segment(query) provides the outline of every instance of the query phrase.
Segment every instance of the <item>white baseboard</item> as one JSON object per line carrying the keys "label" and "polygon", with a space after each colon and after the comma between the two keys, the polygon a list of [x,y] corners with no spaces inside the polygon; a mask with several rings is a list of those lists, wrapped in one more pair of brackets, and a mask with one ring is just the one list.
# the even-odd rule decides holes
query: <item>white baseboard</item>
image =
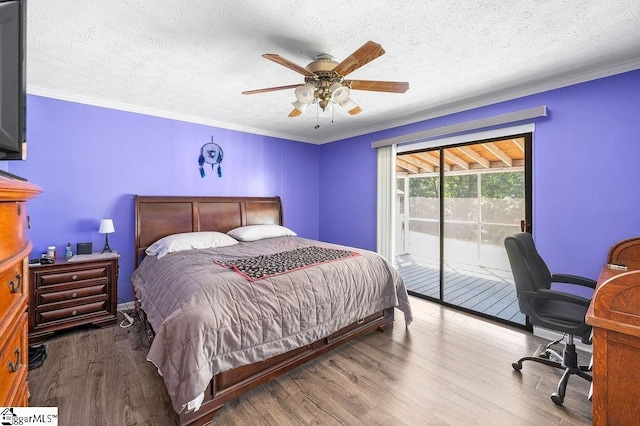
{"label": "white baseboard", "polygon": [[[560,339],[562,335],[562,333],[542,328],[537,326],[533,326],[533,334],[537,336],[548,340],[553,341]],[[574,339],[574,343],[577,349],[581,350],[586,352],[593,353],[593,345],[589,344],[585,344],[579,339]]]}
{"label": "white baseboard", "polygon": [[135,302],[132,301],[123,303],[117,305],[117,310],[120,311],[126,311],[133,310],[134,308],[134,303]]}

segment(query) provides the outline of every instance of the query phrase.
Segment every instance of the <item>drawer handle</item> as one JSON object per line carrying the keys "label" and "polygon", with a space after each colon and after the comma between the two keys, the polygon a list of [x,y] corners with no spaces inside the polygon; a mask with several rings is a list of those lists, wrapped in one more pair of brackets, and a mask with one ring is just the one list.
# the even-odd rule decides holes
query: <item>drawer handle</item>
{"label": "drawer handle", "polygon": [[363,318],[359,320],[358,319],[357,324],[359,324],[359,325],[364,323],[364,318]]}
{"label": "drawer handle", "polygon": [[20,348],[16,348],[14,352],[15,354],[15,363],[11,360],[8,364],[8,368],[10,373],[14,373],[17,372],[20,367]]}
{"label": "drawer handle", "polygon": [[71,296],[72,298],[76,298],[77,297],[77,293],[75,291]]}
{"label": "drawer handle", "polygon": [[77,275],[73,275],[72,277],[72,281],[73,279],[74,281],[78,279],[78,276]]}
{"label": "drawer handle", "polygon": [[77,315],[77,311],[75,310],[73,311],[72,312],[72,316],[76,316]]}
{"label": "drawer handle", "polygon": [[21,274],[16,274],[15,280],[11,280],[9,284],[11,289],[11,293],[16,293],[20,292],[21,287],[22,283],[22,279]]}

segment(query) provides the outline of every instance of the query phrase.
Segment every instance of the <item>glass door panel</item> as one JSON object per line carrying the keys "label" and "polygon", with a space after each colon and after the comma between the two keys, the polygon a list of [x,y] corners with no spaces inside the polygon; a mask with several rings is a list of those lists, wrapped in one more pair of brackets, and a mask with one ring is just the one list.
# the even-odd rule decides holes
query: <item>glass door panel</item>
{"label": "glass door panel", "polygon": [[[444,172],[443,257],[443,302],[455,305],[490,316],[524,325],[526,320],[519,311],[515,289],[509,264],[503,242],[506,236],[519,230],[520,221],[526,217],[525,206],[524,168],[509,166],[472,170],[461,170],[453,165]],[[445,158],[456,158],[460,155],[457,148],[443,149]],[[472,144],[466,149],[474,149]]]}
{"label": "glass door panel", "polygon": [[408,290],[412,293],[430,298],[440,299],[440,202],[439,195],[440,178],[438,170],[438,150],[433,151],[424,151],[405,158],[409,161],[405,162],[399,157],[399,161],[409,173],[404,173],[398,177],[398,191],[402,188],[403,195],[396,200],[402,199],[403,205],[397,209],[396,219],[399,223],[396,227],[397,232],[396,238],[401,248],[397,253],[396,263],[402,275]]}
{"label": "glass door panel", "polygon": [[526,325],[526,318],[519,312],[513,279],[503,242],[507,235],[519,231],[521,220],[530,223],[530,190],[525,153],[531,147],[531,135],[521,135],[498,140],[480,141],[464,145],[398,154],[397,163],[397,182],[396,263],[410,293],[521,325]]}

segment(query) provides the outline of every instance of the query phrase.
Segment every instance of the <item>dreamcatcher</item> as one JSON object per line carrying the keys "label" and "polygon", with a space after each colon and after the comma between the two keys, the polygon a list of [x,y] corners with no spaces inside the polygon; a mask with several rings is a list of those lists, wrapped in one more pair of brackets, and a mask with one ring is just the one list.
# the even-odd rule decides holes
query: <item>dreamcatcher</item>
{"label": "dreamcatcher", "polygon": [[199,169],[201,177],[205,177],[204,164],[206,163],[211,164],[212,170],[215,170],[217,165],[217,171],[218,177],[222,177],[221,163],[223,158],[223,151],[221,147],[215,143],[213,143],[213,136],[211,142],[204,144],[201,148],[200,154],[198,159]]}

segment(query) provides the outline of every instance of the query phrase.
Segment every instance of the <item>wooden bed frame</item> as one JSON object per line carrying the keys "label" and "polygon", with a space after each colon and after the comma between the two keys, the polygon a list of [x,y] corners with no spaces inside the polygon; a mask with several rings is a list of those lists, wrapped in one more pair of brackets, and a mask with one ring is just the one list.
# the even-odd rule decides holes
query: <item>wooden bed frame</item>
{"label": "wooden bed frame", "polygon": [[[261,224],[283,224],[282,204],[279,197],[196,197],[174,196],[135,196],[135,262],[136,268],[144,256],[145,249],[160,238],[172,234],[185,232],[212,231],[226,232],[238,226]],[[203,425],[211,421],[216,412],[228,401],[237,397],[260,385],[360,336],[375,330],[385,331],[393,328],[394,308],[388,308],[348,326],[322,339],[300,348],[258,363],[240,367],[214,375],[205,392],[205,398],[199,410],[195,412],[185,410],[179,414],[180,425]]]}

